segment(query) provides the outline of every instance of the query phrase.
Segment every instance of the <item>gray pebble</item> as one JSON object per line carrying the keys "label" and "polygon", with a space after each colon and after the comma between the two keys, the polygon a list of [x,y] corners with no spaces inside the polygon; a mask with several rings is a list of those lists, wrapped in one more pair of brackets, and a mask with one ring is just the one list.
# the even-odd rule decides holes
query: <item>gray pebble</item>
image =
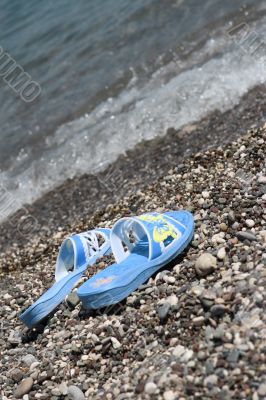
{"label": "gray pebble", "polygon": [[244,231],[240,231],[236,233],[237,238],[241,241],[247,240],[252,241],[257,241],[257,238],[253,233]]}
{"label": "gray pebble", "polygon": [[38,361],[32,354],[28,354],[22,358],[22,362],[28,366],[30,367],[31,365],[32,364],[36,362],[38,362]]}
{"label": "gray pebble", "polygon": [[73,292],[69,294],[66,300],[68,305],[71,309],[73,309],[78,305],[80,301],[78,295],[77,296],[76,292]]}
{"label": "gray pebble", "polygon": [[70,400],[85,400],[85,397],[83,393],[77,386],[72,385],[68,387],[68,391],[67,393]]}
{"label": "gray pebble", "polygon": [[16,346],[20,344],[21,342],[21,333],[17,331],[11,331],[11,332],[8,338],[8,342],[14,346]]}
{"label": "gray pebble", "polygon": [[240,351],[236,349],[233,350],[229,353],[227,357],[227,361],[231,364],[237,363],[240,355]]}
{"label": "gray pebble", "polygon": [[163,322],[167,319],[170,308],[170,304],[167,302],[164,303],[160,305],[159,304],[158,311],[158,315],[161,322]]}

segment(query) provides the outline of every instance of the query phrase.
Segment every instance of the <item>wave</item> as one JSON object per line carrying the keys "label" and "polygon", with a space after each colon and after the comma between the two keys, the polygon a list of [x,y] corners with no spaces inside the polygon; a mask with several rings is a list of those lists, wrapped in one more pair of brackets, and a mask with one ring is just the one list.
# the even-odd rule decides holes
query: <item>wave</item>
{"label": "wave", "polygon": [[[148,81],[140,80],[136,71],[132,68],[132,78],[125,89],[116,97],[110,97],[95,108],[92,112],[59,127],[54,135],[47,136],[39,154],[33,157],[23,148],[9,170],[0,172],[1,187],[9,197],[15,199],[11,208],[1,213],[1,196],[0,199],[0,220],[5,218],[26,203],[31,203],[67,179],[85,173],[96,173],[111,164],[121,154],[132,148],[141,141],[165,135],[169,126],[177,129],[201,119],[214,110],[226,111],[236,105],[242,96],[253,87],[266,82],[266,67],[264,54],[251,53],[251,47],[243,46],[238,37],[228,35],[225,30],[214,35],[197,51],[192,52],[185,60],[176,56],[152,74]],[[257,33],[257,38],[263,38],[265,34],[265,20],[261,20],[259,24],[249,27]]]}

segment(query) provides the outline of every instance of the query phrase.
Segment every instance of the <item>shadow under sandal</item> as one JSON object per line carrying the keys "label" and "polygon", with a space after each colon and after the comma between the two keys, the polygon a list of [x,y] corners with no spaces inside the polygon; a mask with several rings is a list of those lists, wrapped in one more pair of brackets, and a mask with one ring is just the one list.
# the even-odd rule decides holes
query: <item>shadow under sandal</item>
{"label": "shadow under sandal", "polygon": [[99,228],[87,232],[71,236],[64,240],[62,244],[57,258],[55,274],[56,283],[47,291],[32,305],[24,312],[20,315],[20,319],[27,327],[31,328],[38,323],[55,309],[64,299],[68,295],[79,280],[89,265],[93,265],[99,257],[110,252],[110,230],[106,228]]}
{"label": "shadow under sandal", "polygon": [[78,288],[77,293],[85,309],[96,309],[108,306],[117,303],[125,298],[142,284],[157,271],[179,255],[187,246],[193,237],[194,227],[194,223],[192,214],[186,211],[173,211],[161,214],[157,213],[149,213],[136,217],[123,218],[117,221],[112,229],[110,237],[111,249],[115,257],[116,263],[99,272]]}

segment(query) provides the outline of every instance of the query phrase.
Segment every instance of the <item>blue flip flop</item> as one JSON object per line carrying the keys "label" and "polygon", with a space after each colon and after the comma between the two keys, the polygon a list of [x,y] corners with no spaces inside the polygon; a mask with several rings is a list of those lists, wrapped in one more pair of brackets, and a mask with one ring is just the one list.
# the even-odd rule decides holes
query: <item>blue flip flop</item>
{"label": "blue flip flop", "polygon": [[85,309],[96,309],[108,306],[117,303],[125,298],[142,284],[158,270],[167,264],[185,249],[193,237],[194,227],[194,223],[192,214],[186,211],[174,211],[161,214],[157,213],[150,213],[137,217],[122,218],[116,222],[111,232],[110,238],[111,248],[117,263],[116,263],[97,273],[78,288],[77,293]]}
{"label": "blue flip flop", "polygon": [[[83,274],[89,265],[93,265],[98,257],[110,253],[110,229],[104,228],[99,228],[80,234],[76,234],[65,239],[60,248],[56,263],[55,276],[56,283],[47,291],[32,305],[24,312],[19,317],[22,322],[27,326],[31,328],[39,322],[58,306],[71,291]],[[101,244],[99,237],[103,240]]]}

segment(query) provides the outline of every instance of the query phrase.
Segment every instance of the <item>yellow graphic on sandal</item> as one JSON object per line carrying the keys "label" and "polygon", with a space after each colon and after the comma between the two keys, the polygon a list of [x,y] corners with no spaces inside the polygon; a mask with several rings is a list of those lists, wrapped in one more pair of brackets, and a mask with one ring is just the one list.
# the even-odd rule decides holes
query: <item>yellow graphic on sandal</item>
{"label": "yellow graphic on sandal", "polygon": [[169,237],[173,237],[171,238],[176,239],[177,236],[174,230],[172,225],[168,223],[168,222],[163,216],[159,215],[143,215],[138,217],[139,219],[149,223],[152,223],[154,225],[153,232],[153,240],[158,243],[162,242],[168,238]]}

